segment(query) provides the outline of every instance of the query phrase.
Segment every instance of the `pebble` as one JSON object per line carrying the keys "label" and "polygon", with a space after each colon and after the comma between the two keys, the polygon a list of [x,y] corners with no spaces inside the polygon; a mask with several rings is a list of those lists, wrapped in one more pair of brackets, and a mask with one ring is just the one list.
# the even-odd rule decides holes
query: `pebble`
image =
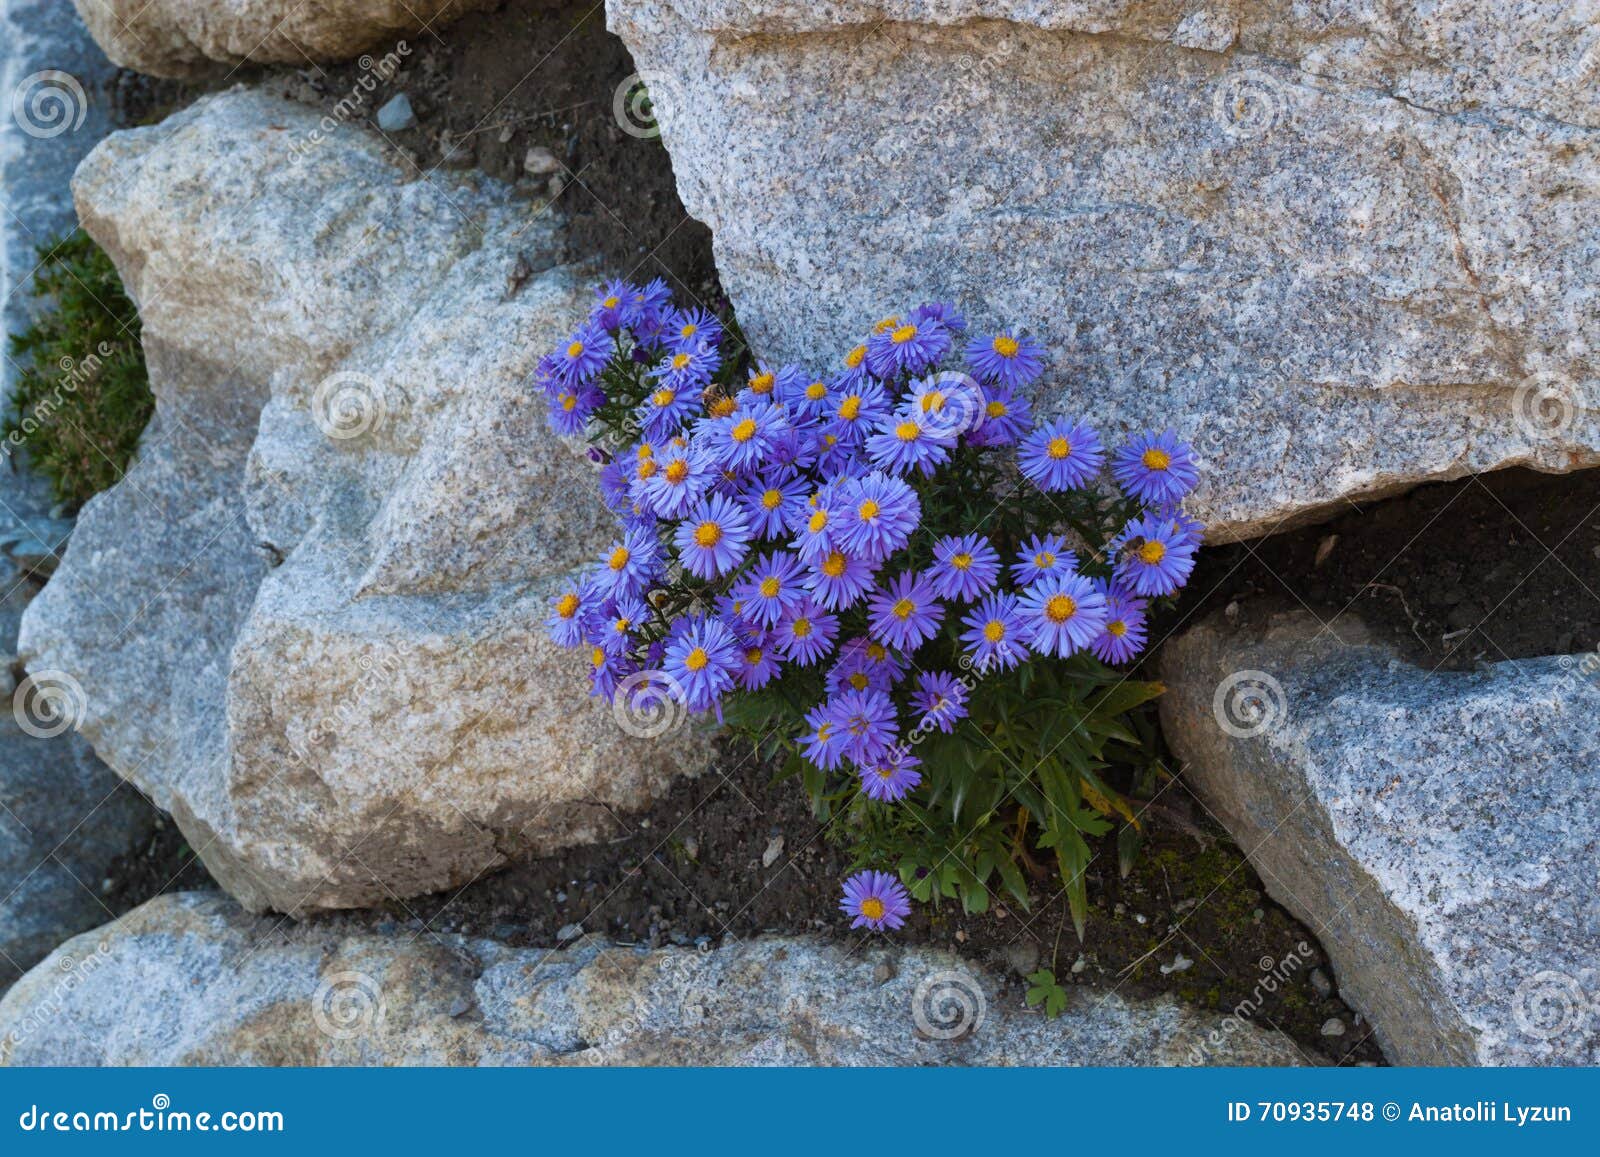
{"label": "pebble", "polygon": [[1079,954],[1070,968],[1070,972],[1074,975],[1078,975],[1085,971],[1088,966],[1088,962],[1086,958],[1083,954]]}
{"label": "pebble", "polygon": [[896,974],[894,967],[888,961],[878,962],[874,969],[874,983],[881,985],[894,978]]}
{"label": "pebble", "polygon": [[762,864],[764,868],[771,868],[782,854],[785,843],[785,837],[780,834],[770,839],[762,855]]}
{"label": "pebble", "polygon": [[523,162],[524,171],[531,176],[542,176],[561,172],[564,167],[558,158],[548,148],[536,146],[528,149]]}
{"label": "pebble", "polygon": [[1321,998],[1325,999],[1331,996],[1333,989],[1332,981],[1321,968],[1314,968],[1310,974],[1310,981],[1314,989]]}
{"label": "pebble", "polygon": [[547,186],[547,192],[551,198],[559,197],[565,187],[565,181],[563,175],[558,173],[550,177]]}
{"label": "pebble", "polygon": [[403,92],[393,97],[378,110],[377,119],[379,128],[386,133],[399,132],[415,127],[418,122],[408,96]]}
{"label": "pebble", "polygon": [[583,935],[583,929],[581,923],[570,923],[561,927],[557,932],[557,940],[563,942],[577,939]]}
{"label": "pebble", "polygon": [[683,849],[685,854],[689,860],[697,862],[699,854],[699,845],[697,837],[693,835],[688,835],[683,841]]}
{"label": "pebble", "polygon": [[1193,965],[1194,960],[1183,955],[1180,950],[1171,964],[1161,964],[1160,971],[1162,975],[1169,975],[1189,969]]}
{"label": "pebble", "polygon": [[1342,1020],[1335,1018],[1330,1018],[1321,1026],[1321,1035],[1329,1037],[1336,1037],[1344,1035],[1346,1028]]}

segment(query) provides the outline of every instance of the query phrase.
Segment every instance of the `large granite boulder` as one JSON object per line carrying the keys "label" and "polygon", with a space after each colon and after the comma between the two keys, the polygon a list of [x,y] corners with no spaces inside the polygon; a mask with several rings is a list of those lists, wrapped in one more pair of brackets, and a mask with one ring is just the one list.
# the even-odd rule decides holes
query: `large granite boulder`
{"label": "large granite boulder", "polygon": [[1206,621],[1167,645],[1162,660],[1164,733],[1184,764],[1184,779],[1241,844],[1271,894],[1316,932],[1336,968],[1341,996],[1370,1020],[1387,1055],[1399,1064],[1600,1064],[1600,734],[1600,660],[1593,655],[1500,662],[1473,673],[1434,673],[1410,666],[1345,618],[1333,631],[1298,613],[1263,628],[1233,629],[1223,618]]}
{"label": "large granite boulder", "polygon": [[688,212],[711,226],[720,273],[746,332],[764,357],[831,363],[883,314],[936,296],[954,297],[979,325],[1018,321],[1045,338],[1055,354],[1040,394],[1049,409],[1085,414],[1110,430],[1172,426],[1203,450],[1205,473],[1196,509],[1221,542],[1312,519],[1349,499],[1517,463],[1557,471],[1600,462],[1599,297],[1590,283],[1600,256],[1600,56],[1582,6],[1470,0],[1448,5],[1054,0],[607,0],[609,23],[631,49],[650,97],[620,92],[616,110],[634,132],[662,131]]}
{"label": "large granite boulder", "polygon": [[0,1000],[0,1065],[926,1065],[1175,1065],[1203,1055],[1216,1064],[1289,1065],[1302,1063],[1298,1049],[1277,1031],[1233,1025],[1220,1048],[1200,1047],[1224,1022],[1168,999],[1143,1001],[1077,988],[1055,1022],[1021,1009],[1021,990],[948,953],[881,943],[862,949],[826,940],[762,938],[703,952],[690,949],[641,950],[590,943],[564,951],[511,948],[494,941],[456,936],[382,934],[345,928],[337,918],[301,925],[250,917],[220,896],[191,892],[154,899],[115,925],[71,940]]}
{"label": "large granite boulder", "polygon": [[561,263],[561,238],[550,214],[479,177],[410,180],[374,137],[342,127],[304,151],[292,145],[322,131],[316,112],[240,88],[203,100],[160,125],[113,135],[85,161],[74,184],[84,225],[111,254],[139,306],[157,411],[129,477],[85,506],[63,566],[26,615],[20,648],[29,665],[71,672],[86,691],[82,730],[105,760],[171,812],[216,879],[251,909],[355,906],[459,885],[515,856],[597,838],[615,831],[614,811],[645,808],[675,775],[703,767],[704,742],[684,727],[651,743],[586,694],[583,657],[553,647],[541,625],[554,589],[604,545],[608,521],[583,454],[549,433],[527,380],[537,358],[587,307],[586,275]]}
{"label": "large granite boulder", "polygon": [[349,60],[369,51],[393,49],[397,39],[429,34],[468,12],[490,8],[502,0],[73,0],[80,14],[108,55],[120,65],[141,72],[172,78],[195,77],[224,65],[323,62]]}

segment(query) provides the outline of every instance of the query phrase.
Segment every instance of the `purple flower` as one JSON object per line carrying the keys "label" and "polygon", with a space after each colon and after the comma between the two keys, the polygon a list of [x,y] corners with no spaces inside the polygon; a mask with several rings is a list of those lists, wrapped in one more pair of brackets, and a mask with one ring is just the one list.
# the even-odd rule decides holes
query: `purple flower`
{"label": "purple flower", "polygon": [[777,538],[785,534],[792,519],[805,508],[808,488],[804,479],[797,477],[786,479],[778,472],[770,472],[764,476],[751,481],[740,497],[740,503],[746,514],[754,534],[760,538]]}
{"label": "purple flower", "polygon": [[[670,304],[671,297],[670,290],[664,279],[656,278],[643,288],[635,292],[625,303],[622,316],[623,323],[632,329],[648,333],[659,327],[662,315]],[[635,336],[643,336],[642,332]]]}
{"label": "purple flower", "polygon": [[714,347],[718,345],[723,335],[723,325],[716,316],[701,308],[691,308],[675,312],[666,323],[666,339],[669,348],[675,351],[697,348],[701,343]]}
{"label": "purple flower", "polygon": [[708,420],[700,425],[695,436],[696,440],[713,458],[721,469],[738,473],[746,472],[761,464],[784,427],[782,412],[771,403],[756,400],[738,406],[726,417]]}
{"label": "purple flower", "polygon": [[866,343],[853,348],[844,356],[842,369],[832,380],[831,385],[834,391],[849,393],[871,381],[870,372],[866,364],[868,348]]}
{"label": "purple flower", "polygon": [[744,663],[738,642],[727,626],[717,619],[697,616],[679,622],[685,625],[667,645],[663,672],[675,683],[685,707],[692,712],[704,711],[715,705],[734,684],[734,678]]}
{"label": "purple flower", "polygon": [[908,317],[912,322],[937,321],[943,324],[946,328],[955,333],[964,332],[967,326],[967,321],[957,306],[951,302],[930,302],[916,307]]}
{"label": "purple flower", "polygon": [[849,640],[841,649],[839,657],[825,680],[828,693],[834,694],[846,687],[861,690],[872,687],[888,691],[904,675],[904,668],[894,654],[879,642],[862,637]]}
{"label": "purple flower", "polygon": [[969,437],[969,443],[984,446],[997,446],[1014,444],[1031,425],[1031,408],[1026,399],[1004,386],[986,386],[983,391],[984,405],[981,424]]}
{"label": "purple flower", "polygon": [[834,716],[829,703],[823,703],[807,714],[805,718],[807,729],[800,741],[801,750],[807,760],[823,771],[831,771],[837,769],[843,761],[845,744],[847,736],[843,728]]}
{"label": "purple flower", "polygon": [[708,456],[696,448],[686,447],[671,447],[659,456],[640,461],[638,477],[632,486],[634,501],[642,510],[663,518],[674,519],[682,517],[704,495],[716,476],[713,465]]}
{"label": "purple flower", "polygon": [[916,690],[912,693],[910,701],[913,708],[923,714],[918,728],[935,727],[946,734],[953,731],[955,723],[969,714],[966,707],[968,689],[962,681],[945,672],[925,672],[918,676]]}
{"label": "purple flower", "polygon": [[944,617],[944,609],[935,596],[931,584],[916,572],[908,571],[899,575],[869,601],[869,627],[871,634],[893,649],[912,652],[936,632]]}
{"label": "purple flower", "polygon": [[729,572],[740,564],[748,550],[750,534],[747,519],[737,505],[724,496],[714,494],[696,505],[675,532],[674,539],[682,565],[694,575],[709,580]]}
{"label": "purple flower", "polygon": [[978,428],[983,420],[984,397],[978,384],[968,376],[954,372],[942,372],[911,381],[903,406],[904,411],[914,414],[929,431],[954,439]]}
{"label": "purple flower", "polygon": [[659,540],[655,534],[642,528],[635,528],[626,532],[620,540],[615,541],[602,559],[597,571],[596,589],[603,594],[614,596],[635,595],[641,592],[661,574],[662,568]]}
{"label": "purple flower", "polygon": [[829,610],[842,610],[852,606],[872,588],[876,571],[874,565],[864,558],[834,549],[823,554],[810,565],[808,584],[817,602]]}
{"label": "purple flower", "polygon": [[553,601],[551,613],[545,623],[553,640],[560,646],[569,647],[579,646],[584,642],[590,616],[597,607],[599,599],[587,584],[569,580]]}
{"label": "purple flower", "polygon": [[920,374],[937,363],[949,352],[952,342],[950,332],[941,322],[931,319],[915,321],[909,319],[891,328],[883,328],[868,340],[866,359],[869,370],[879,379],[888,380],[903,374]]}
{"label": "purple flower", "polygon": [[913,469],[919,470],[925,477],[931,477],[937,467],[948,461],[951,448],[955,445],[956,435],[946,432],[925,415],[904,408],[882,418],[865,442],[868,455],[875,467],[903,475]]}
{"label": "purple flower", "polygon": [[789,611],[780,621],[774,632],[777,647],[783,658],[801,667],[812,666],[831,651],[839,629],[838,619],[813,600],[808,599]]}
{"label": "purple flower", "polygon": [[804,561],[814,567],[833,550],[833,533],[835,526],[835,509],[839,499],[838,488],[826,488],[812,495],[805,505],[797,510],[790,526],[796,535],[790,544]]}
{"label": "purple flower", "polygon": [[847,483],[838,490],[839,514],[832,530],[832,541],[845,552],[858,554],[879,563],[907,544],[920,519],[920,503],[914,491],[904,481],[881,472],[873,472],[862,479]]}
{"label": "purple flower", "polygon": [[1146,604],[1144,600],[1132,598],[1107,590],[1102,584],[1100,588],[1106,595],[1106,620],[1101,632],[1089,645],[1092,653],[1106,663],[1117,664],[1126,663],[1138,655],[1146,644]]}
{"label": "purple flower", "polygon": [[550,401],[547,412],[547,424],[552,431],[561,436],[570,437],[582,434],[590,417],[606,397],[603,391],[590,384],[560,390]]}
{"label": "purple flower", "polygon": [[763,361],[758,361],[755,371],[751,375],[741,395],[743,401],[746,393],[760,399],[768,401],[783,401],[792,395],[797,386],[806,380],[804,369],[795,365],[788,365],[774,369]]}
{"label": "purple flower", "polygon": [[871,799],[881,802],[898,802],[920,784],[922,778],[918,769],[922,761],[901,746],[894,746],[876,762],[858,767],[863,793]]}
{"label": "purple flower", "polygon": [[833,393],[832,409],[824,414],[826,421],[824,432],[845,447],[860,446],[874,425],[889,413],[889,400],[882,387],[869,378],[850,388],[838,387]]}
{"label": "purple flower", "polygon": [[1072,424],[1063,418],[1039,426],[1023,440],[1018,450],[1021,473],[1043,490],[1049,492],[1084,487],[1098,475],[1104,460],[1104,451],[1097,434],[1084,423]]}
{"label": "purple flower", "polygon": [[852,918],[851,928],[866,927],[873,931],[896,930],[903,926],[905,919],[910,913],[909,895],[903,885],[889,873],[867,870],[855,874],[845,882],[840,906],[845,915]]}
{"label": "purple flower", "polygon": [[686,375],[678,375],[674,381],[662,380],[638,405],[635,412],[646,436],[650,438],[663,440],[671,437],[699,412],[701,405],[701,393],[704,383],[696,383]]}
{"label": "purple flower", "polygon": [[1035,536],[1025,543],[1016,556],[1018,561],[1012,564],[1010,568],[1013,579],[1019,587],[1025,587],[1043,577],[1068,573],[1076,570],[1077,558],[1076,553],[1068,549],[1063,538],[1059,535]]}
{"label": "purple flower", "polygon": [[899,729],[895,707],[887,692],[875,687],[859,690],[852,688],[843,690],[830,700],[830,714],[845,734],[843,754],[857,764],[869,764],[884,755],[897,738]]}
{"label": "purple flower", "polygon": [[621,679],[634,665],[625,653],[609,650],[599,645],[593,645],[590,651],[590,671],[591,695],[611,700]]}
{"label": "purple flower", "polygon": [[1172,520],[1163,520],[1153,515],[1133,519],[1109,544],[1108,549],[1114,560],[1114,579],[1119,587],[1135,595],[1155,597],[1171,594],[1181,587],[1192,572],[1197,544],[1185,529]]}
{"label": "purple flower", "polygon": [[1016,389],[1029,385],[1039,377],[1043,369],[1045,349],[1033,336],[1006,329],[996,334],[975,336],[965,348],[965,361],[972,372],[986,383]]}
{"label": "purple flower", "polygon": [[1049,576],[1034,584],[1020,599],[1017,610],[1027,628],[1029,645],[1038,653],[1065,658],[1087,647],[1100,633],[1106,618],[1106,599],[1088,578],[1074,574]]}
{"label": "purple flower", "polygon": [[975,533],[959,537],[946,537],[939,540],[934,547],[935,565],[929,570],[929,578],[938,597],[966,601],[975,600],[992,589],[1000,571],[999,555],[986,537]]}
{"label": "purple flower", "polygon": [[1191,447],[1178,439],[1173,431],[1167,430],[1160,433],[1146,432],[1131,439],[1113,455],[1111,471],[1114,478],[1126,493],[1146,503],[1167,504],[1179,501],[1197,486],[1199,475]]}
{"label": "purple flower", "polygon": [[587,322],[570,336],[566,345],[558,352],[554,372],[565,385],[572,386],[589,383],[600,373],[615,347],[615,341],[602,327],[592,322]]}
{"label": "purple flower", "polygon": [[780,399],[792,414],[798,417],[811,418],[819,417],[831,408],[830,404],[833,398],[833,391],[829,384],[821,380],[809,380],[801,375],[786,393],[780,388]]}
{"label": "purple flower", "polygon": [[633,641],[632,631],[649,619],[650,613],[648,606],[638,597],[629,595],[611,601],[606,617],[597,616],[590,640],[613,654],[620,654],[630,649]]}
{"label": "purple flower", "polygon": [[973,667],[982,674],[994,670],[1011,670],[1029,657],[1025,627],[1017,612],[1017,602],[1015,596],[1005,593],[991,595],[961,621],[968,628],[961,637],[972,660]]}
{"label": "purple flower", "polygon": [[741,689],[748,691],[758,690],[768,684],[779,672],[779,663],[773,651],[757,642],[746,642],[741,653],[742,663],[734,678]]}
{"label": "purple flower", "polygon": [[596,300],[589,319],[609,332],[614,332],[622,325],[627,302],[640,291],[623,279],[613,279],[596,289]]}
{"label": "purple flower", "polygon": [[785,551],[765,554],[747,573],[735,588],[735,594],[742,602],[741,613],[747,622],[771,629],[788,612],[808,599],[807,590],[803,583],[803,569],[798,559]]}

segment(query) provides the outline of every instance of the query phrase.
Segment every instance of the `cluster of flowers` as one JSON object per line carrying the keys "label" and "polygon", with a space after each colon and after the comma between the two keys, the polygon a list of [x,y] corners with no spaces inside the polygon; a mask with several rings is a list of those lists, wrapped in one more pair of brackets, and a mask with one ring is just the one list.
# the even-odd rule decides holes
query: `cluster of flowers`
{"label": "cluster of flowers", "polygon": [[[918,650],[943,630],[959,638],[962,664],[981,674],[1010,671],[1036,656],[1062,658],[1086,652],[1109,664],[1129,662],[1145,645],[1147,600],[1175,592],[1189,576],[1202,531],[1178,506],[1199,479],[1192,452],[1170,432],[1142,434],[1110,452],[1090,426],[1066,419],[1033,420],[1025,391],[1043,373],[1045,349],[1023,331],[971,332],[954,306],[934,303],[885,320],[827,377],[757,361],[734,374],[724,325],[708,310],[674,308],[665,284],[613,282],[600,288],[590,318],[536,370],[554,431],[610,435],[599,486],[620,524],[617,538],[592,569],[557,595],[547,625],[557,643],[589,649],[594,694],[667,694],[690,712],[719,711],[726,696],[760,690],[796,668],[822,674],[822,699],[804,714],[797,747],[822,772],[854,771],[867,798],[888,803],[902,800],[922,782],[921,762],[902,739],[903,730],[950,732],[967,713],[968,680],[917,664]],[[978,526],[928,526],[921,501],[935,476],[965,454],[1009,453],[1026,484],[1045,494],[1104,486],[1107,470],[1136,513],[1105,546],[1091,577],[1064,536],[1045,532],[1000,549]],[[909,910],[905,891],[891,875],[863,871],[847,883],[843,907],[856,926],[898,928]]]}

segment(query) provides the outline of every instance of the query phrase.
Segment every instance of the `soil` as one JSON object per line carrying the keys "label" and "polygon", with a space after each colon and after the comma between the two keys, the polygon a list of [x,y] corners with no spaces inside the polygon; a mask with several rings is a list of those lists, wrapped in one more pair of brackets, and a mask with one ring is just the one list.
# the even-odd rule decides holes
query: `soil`
{"label": "soil", "polygon": [[1465,670],[1482,662],[1593,651],[1600,647],[1600,471],[1546,475],[1518,468],[1417,488],[1406,495],[1352,511],[1328,523],[1265,540],[1203,551],[1179,613],[1185,619],[1223,609],[1246,620],[1302,606],[1333,625],[1343,616],[1357,616],[1415,662],[1430,669]]}

